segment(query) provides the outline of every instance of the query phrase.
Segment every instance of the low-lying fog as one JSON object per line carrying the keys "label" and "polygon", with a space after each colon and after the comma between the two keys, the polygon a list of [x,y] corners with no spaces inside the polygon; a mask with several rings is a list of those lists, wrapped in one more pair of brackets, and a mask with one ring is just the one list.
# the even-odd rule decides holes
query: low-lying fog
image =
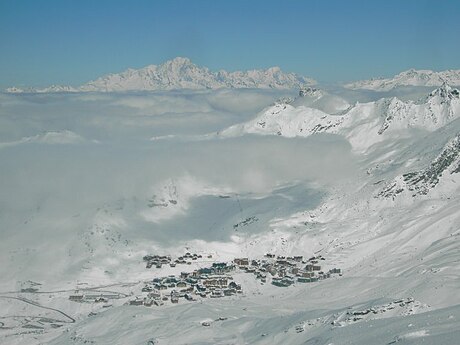
{"label": "low-lying fog", "polygon": [[115,94],[68,94],[0,95],[0,225],[2,240],[3,262],[11,262],[14,266],[2,265],[2,271],[9,271],[9,277],[19,277],[17,270],[24,270],[25,265],[44,264],[56,255],[71,255],[88,230],[101,224],[100,210],[110,206],[118,211],[104,219],[104,225],[122,231],[123,239],[155,244],[168,244],[195,239],[206,241],[231,241],[232,224],[258,213],[258,225],[239,232],[250,235],[266,230],[271,218],[284,216],[314,207],[318,204],[328,187],[353,175],[357,168],[348,142],[336,135],[318,135],[307,138],[288,139],[274,136],[247,136],[224,139],[212,134],[236,123],[247,121],[281,97],[295,96],[295,92],[239,90],[197,91]]}

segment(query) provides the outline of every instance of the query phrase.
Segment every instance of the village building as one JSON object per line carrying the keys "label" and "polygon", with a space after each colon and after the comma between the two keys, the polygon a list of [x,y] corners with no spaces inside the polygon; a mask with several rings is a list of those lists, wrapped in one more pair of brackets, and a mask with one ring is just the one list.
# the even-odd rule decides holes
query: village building
{"label": "village building", "polygon": [[[195,297],[208,298],[221,298],[243,293],[242,286],[233,281],[232,273],[236,268],[241,272],[251,273],[263,284],[267,282],[267,275],[270,274],[269,282],[278,287],[287,287],[297,283],[311,283],[330,278],[332,274],[342,274],[340,269],[334,268],[326,272],[321,271],[321,266],[318,264],[319,260],[325,260],[322,256],[312,257],[305,262],[303,255],[285,256],[266,253],[263,259],[251,259],[246,257],[234,258],[231,264],[224,262],[213,262],[210,267],[203,267],[190,272],[181,272],[179,276],[172,275],[165,277],[158,277],[153,279],[142,288],[142,292],[148,293],[144,299],[137,299],[129,302],[133,305],[140,305],[142,301],[144,306],[160,305],[169,300],[173,303],[178,303],[180,298],[190,301],[194,301]],[[188,252],[173,262],[170,256],[163,256],[153,255],[143,257],[147,264],[163,265],[168,263],[172,268],[181,263],[190,265],[194,261],[203,256]],[[87,296],[80,297],[76,294],[68,298],[76,301],[85,300]],[[162,295],[163,290],[169,290],[170,293]],[[93,302],[96,296],[92,296]]]}
{"label": "village building", "polygon": [[233,262],[237,265],[240,266],[248,266],[249,264],[249,259],[247,258],[235,258]]}
{"label": "village building", "polygon": [[152,298],[145,298],[143,302],[143,305],[149,307],[153,305],[154,301]]}
{"label": "village building", "polygon": [[137,299],[129,301],[129,305],[140,306],[138,305],[143,305],[143,300],[141,299]]}
{"label": "village building", "polygon": [[161,298],[161,294],[158,290],[154,290],[148,293],[148,297],[155,299],[157,299]]}
{"label": "village building", "polygon": [[302,277],[309,278],[314,276],[316,274],[313,272],[299,271],[298,275]]}
{"label": "village building", "polygon": [[226,277],[213,277],[215,278],[210,278],[203,281],[203,284],[206,286],[216,286],[220,287],[227,286],[228,284],[228,278]]}
{"label": "village building", "polygon": [[194,291],[194,287],[192,286],[190,286],[184,289],[180,290],[181,293],[193,293]]}
{"label": "village building", "polygon": [[222,290],[218,289],[217,289],[212,292],[210,297],[213,298],[219,298],[224,297],[224,294]]}
{"label": "village building", "polygon": [[142,289],[142,292],[148,292],[153,290],[154,289],[153,286],[149,285],[145,285]]}
{"label": "village building", "polygon": [[71,295],[69,296],[69,300],[77,302],[79,302],[83,301],[84,295],[80,294],[75,294],[77,295]]}
{"label": "village building", "polygon": [[241,290],[242,289],[240,284],[238,284],[232,281],[228,286],[229,288],[237,290]]}
{"label": "village building", "polygon": [[234,289],[225,289],[223,290],[224,296],[231,296],[236,294],[236,290]]}
{"label": "village building", "polygon": [[294,282],[292,278],[286,277],[282,277],[284,278],[273,278],[272,283],[274,285],[280,287],[287,287],[293,284]]}
{"label": "village building", "polygon": [[321,266],[318,265],[308,264],[305,266],[305,270],[308,271],[319,271],[321,270]]}

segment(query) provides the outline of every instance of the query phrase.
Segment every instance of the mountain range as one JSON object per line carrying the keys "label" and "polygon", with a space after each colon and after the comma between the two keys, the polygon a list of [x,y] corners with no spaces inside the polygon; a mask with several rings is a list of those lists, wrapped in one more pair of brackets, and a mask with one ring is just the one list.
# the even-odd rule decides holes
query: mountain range
{"label": "mountain range", "polygon": [[150,65],[140,69],[128,69],[124,72],[106,75],[77,87],[55,85],[40,89],[35,88],[23,89],[12,87],[5,91],[12,93],[30,92],[35,93],[72,92],[107,92],[140,91],[170,90],[179,89],[204,89],[237,88],[284,89],[292,89],[307,85],[312,85],[316,83],[313,79],[305,77],[292,73],[283,73],[279,67],[272,67],[265,70],[255,70],[230,72],[223,70],[216,72],[211,71],[207,68],[198,66],[186,58],[178,57],[159,65]]}
{"label": "mountain range", "polygon": [[[427,131],[433,131],[444,126],[459,117],[460,109],[459,90],[451,87],[445,83],[418,101],[403,101],[396,97],[379,99],[375,101],[350,105],[344,100],[340,103],[340,107],[329,114],[322,109],[314,108],[303,105],[311,102],[312,98],[316,102],[322,99],[326,99],[326,104],[330,104],[332,96],[323,91],[312,88],[301,90],[297,99],[292,102],[280,102],[266,109],[253,119],[245,123],[235,125],[221,132],[221,136],[237,136],[249,133],[290,137],[306,137],[316,133],[323,133],[338,134],[346,137],[354,149],[363,152],[367,151],[377,144],[385,140],[411,136],[412,131],[418,130]],[[338,97],[333,98],[336,105]]]}
{"label": "mountain range", "polygon": [[[0,243],[0,342],[7,344],[217,344],[430,344],[458,344],[460,323],[460,91],[442,80],[431,80],[437,85],[420,89],[409,97],[399,88],[405,81],[400,81],[390,96],[358,89],[352,92],[299,84],[298,96],[289,98],[292,92],[242,89],[187,92],[125,93],[77,97],[63,91],[53,97],[35,97],[0,94],[0,153],[2,158],[0,207],[2,236]],[[235,258],[247,258],[249,266],[229,273],[230,281],[241,284],[242,292],[231,296],[199,295],[197,284],[186,292],[177,286],[159,286],[162,304],[148,305],[151,285],[161,277],[182,279],[188,272],[235,262]],[[272,254],[274,266],[302,255],[302,269],[272,273],[260,264]],[[154,254],[181,260],[191,253],[201,256],[187,264],[146,266],[145,257]],[[340,269],[340,274],[308,282],[301,278],[312,259],[325,271]],[[111,76],[98,82],[96,88],[117,84]],[[278,287],[279,278],[295,281],[290,286]],[[186,67],[174,75],[197,75]],[[137,80],[134,69],[124,80]],[[88,300],[74,301],[82,293]],[[182,79],[169,85],[185,85]],[[176,291],[183,295],[175,304]]]}
{"label": "mountain range", "polygon": [[[10,87],[4,90],[8,93],[58,93],[81,92],[112,92],[193,89],[249,88],[260,89],[296,89],[317,84],[314,79],[298,75],[294,73],[285,73],[278,67],[273,67],[263,70],[255,70],[230,72],[223,70],[215,72],[192,63],[190,59],[183,57],[177,57],[160,65],[149,65],[143,68],[137,69],[130,68],[120,73],[115,73],[106,75],[84,84],[76,87],[64,85],[53,85],[43,88],[28,88]],[[348,89],[358,90],[389,91],[398,87],[407,86],[439,86],[445,83],[451,85],[460,86],[460,70],[449,70],[438,72],[430,70],[421,70],[411,69],[400,73],[390,78],[375,78],[347,83],[342,86]]]}
{"label": "mountain range", "polygon": [[388,91],[401,86],[439,86],[446,82],[450,85],[460,86],[460,70],[449,70],[437,72],[430,70],[422,70],[410,69],[410,70],[402,72],[391,78],[377,78],[349,83],[344,85],[347,88],[356,90],[361,89],[379,91]]}

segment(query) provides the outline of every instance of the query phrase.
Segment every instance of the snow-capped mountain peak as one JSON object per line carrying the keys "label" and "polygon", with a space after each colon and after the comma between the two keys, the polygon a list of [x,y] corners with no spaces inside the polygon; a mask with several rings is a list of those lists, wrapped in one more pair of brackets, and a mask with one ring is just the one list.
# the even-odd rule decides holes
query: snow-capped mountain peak
{"label": "snow-capped mountain peak", "polygon": [[205,67],[201,67],[195,64],[189,59],[185,57],[177,57],[160,65],[151,65],[138,69],[130,68],[120,73],[109,74],[75,88],[68,86],[54,86],[42,89],[30,89],[24,90],[16,88],[10,88],[5,91],[13,93],[30,92],[111,92],[169,90],[178,89],[207,89],[230,88],[251,88],[274,89],[294,89],[317,83],[312,79],[292,73],[285,73],[278,67],[272,67],[265,70],[255,70],[228,72],[224,70],[214,72]]}
{"label": "snow-capped mountain peak", "polygon": [[185,57],[177,57],[173,59],[166,62],[166,64],[170,65],[171,66],[179,66],[190,65],[194,65],[189,58]]}
{"label": "snow-capped mountain peak", "polygon": [[324,106],[320,109],[313,105],[319,102],[307,104],[301,102],[304,97],[316,98],[327,97],[319,90],[311,88],[300,91],[302,97],[289,104],[276,104],[260,113],[256,118],[245,123],[232,126],[220,133],[224,136],[237,136],[247,133],[269,135],[278,135],[288,137],[304,137],[319,133],[339,134],[345,137],[356,151],[366,151],[373,145],[384,140],[407,135],[414,129],[426,131],[434,131],[449,123],[460,116],[460,108],[459,91],[445,84],[430,93],[426,98],[419,102],[401,100],[395,97],[381,99],[374,102],[362,103],[357,103],[342,112],[333,114],[326,111]]}
{"label": "snow-capped mountain peak", "polygon": [[423,70],[409,69],[411,70],[404,71],[391,78],[381,78],[358,81],[346,84],[345,87],[351,89],[364,89],[378,91],[388,91],[397,87],[404,86],[440,86],[444,83],[447,83],[451,85],[460,85],[460,70],[449,70],[438,72],[430,70]]}
{"label": "snow-capped mountain peak", "polygon": [[304,87],[306,88],[301,88],[299,92],[299,97],[312,97],[319,98],[323,96],[324,94],[325,93],[321,90],[317,88],[311,87]]}
{"label": "snow-capped mountain peak", "polygon": [[459,99],[460,94],[459,90],[448,85],[448,83],[444,81],[442,85],[438,88],[434,90],[428,95],[427,100],[427,101],[431,101],[436,100],[440,102],[447,102],[454,99]]}
{"label": "snow-capped mountain peak", "polygon": [[13,86],[14,87],[10,87],[4,90],[8,93],[22,93],[25,91],[21,88],[17,87]]}

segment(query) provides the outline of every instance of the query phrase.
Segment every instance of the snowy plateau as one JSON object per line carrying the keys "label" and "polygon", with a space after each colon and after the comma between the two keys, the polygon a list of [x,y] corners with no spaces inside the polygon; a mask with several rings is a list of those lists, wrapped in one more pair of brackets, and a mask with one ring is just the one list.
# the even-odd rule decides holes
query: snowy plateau
{"label": "snowy plateau", "polygon": [[264,71],[216,72],[192,64],[187,58],[177,58],[162,65],[105,76],[81,86],[22,90],[14,87],[0,94],[0,344],[131,344],[135,345],[190,344],[309,344],[321,345],[460,344],[460,100],[458,72],[407,71],[391,79],[358,82],[342,86],[320,85],[309,79],[272,68]]}

